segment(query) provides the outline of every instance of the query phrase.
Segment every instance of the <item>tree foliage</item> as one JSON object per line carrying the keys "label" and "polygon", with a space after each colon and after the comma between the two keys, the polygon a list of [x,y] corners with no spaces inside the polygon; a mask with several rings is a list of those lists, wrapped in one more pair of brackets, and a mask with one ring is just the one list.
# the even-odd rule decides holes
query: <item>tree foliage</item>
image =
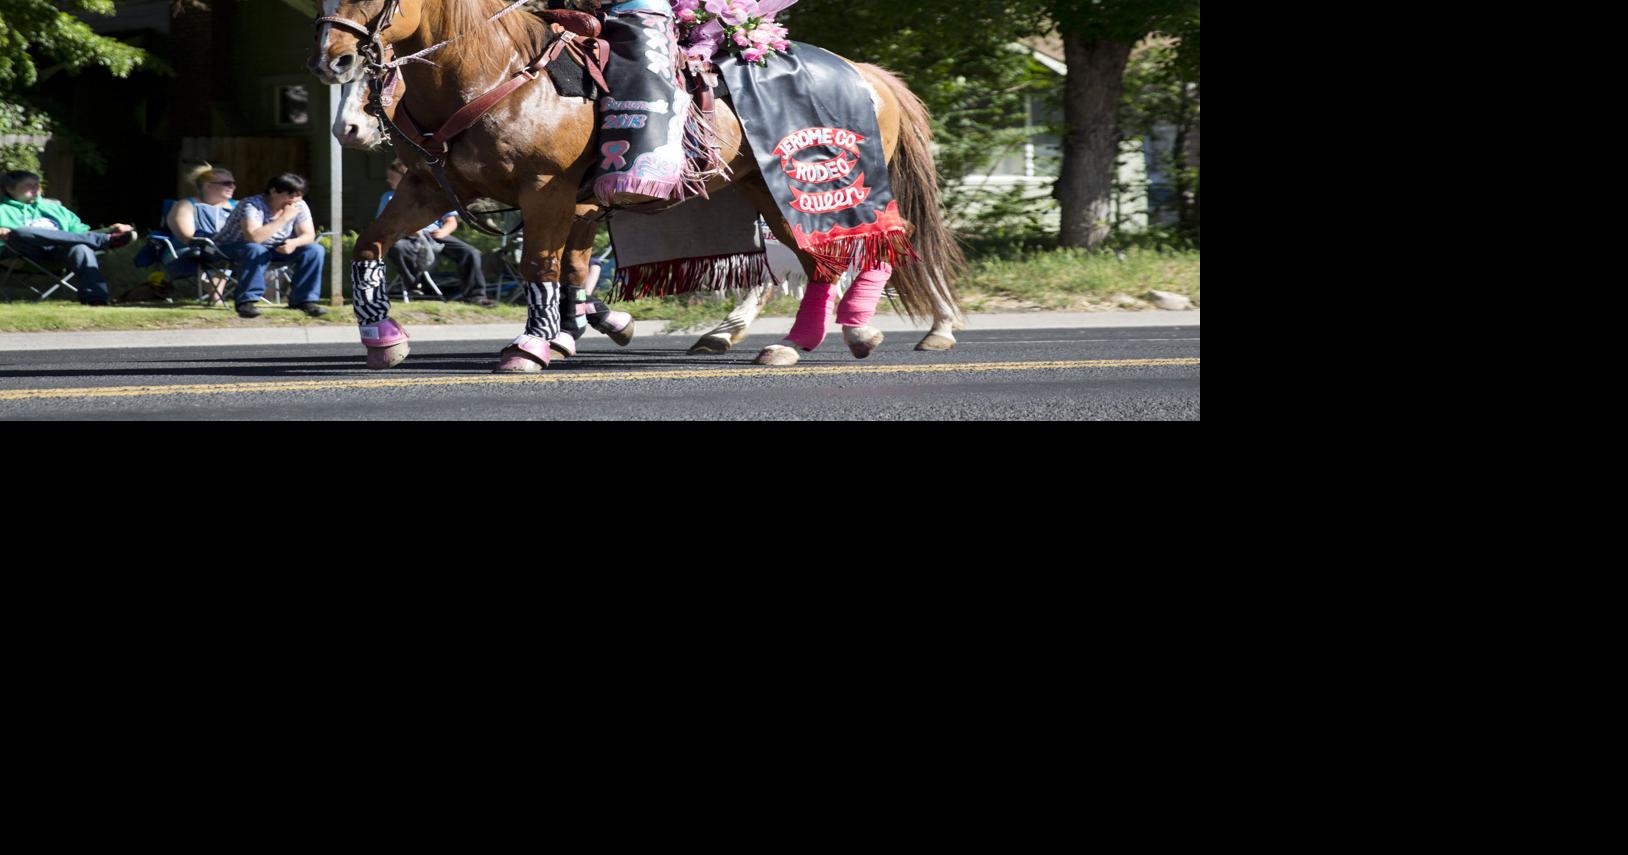
{"label": "tree foliage", "polygon": [[[1115,179],[1120,132],[1118,104],[1122,94],[1131,101],[1154,89],[1161,98],[1173,76],[1197,82],[1199,0],[966,0],[953,4],[901,3],[856,3],[851,0],[803,0],[783,14],[797,39],[820,45],[855,60],[874,62],[899,73],[923,99],[934,116],[941,177],[948,182],[979,171],[1024,143],[1025,99],[1032,94],[1062,102],[1064,161],[1057,191],[1067,225],[1074,222],[1076,236],[1063,242],[1094,246],[1106,236],[1106,212]],[[1050,34],[1061,36],[1074,54],[1067,87],[1010,47],[1024,38]],[[1133,46],[1155,32],[1179,37],[1178,45],[1159,55],[1157,69],[1142,68],[1126,92],[1125,63]],[[986,208],[987,215],[1033,223],[1032,210],[1025,210],[1018,193]],[[1179,110],[1162,103],[1125,111],[1148,126]],[[953,192],[946,199],[953,208],[959,201]]]}
{"label": "tree foliage", "polygon": [[[0,0],[0,135],[36,137],[50,133],[51,121],[29,102],[28,92],[41,81],[42,67],[76,73],[89,68],[101,68],[120,78],[154,61],[145,51],[95,33],[90,26],[73,16],[73,12],[114,15],[115,3],[110,0],[64,0],[60,4],[44,0]],[[9,169],[39,170],[40,145],[27,142],[12,142],[0,149],[0,164]]]}
{"label": "tree foliage", "polygon": [[0,0],[0,93],[9,93],[37,84],[39,75],[38,61],[42,58],[75,72],[91,67],[100,67],[119,77],[125,76],[148,61],[148,55],[141,50],[93,32],[90,26],[72,16],[73,11],[113,15],[115,4],[110,0],[65,0],[66,12],[48,0]]}

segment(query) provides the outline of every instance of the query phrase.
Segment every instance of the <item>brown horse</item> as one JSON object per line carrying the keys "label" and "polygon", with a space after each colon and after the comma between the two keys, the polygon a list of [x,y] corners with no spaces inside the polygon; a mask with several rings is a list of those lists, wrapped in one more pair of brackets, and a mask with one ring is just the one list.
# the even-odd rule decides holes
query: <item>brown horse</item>
{"label": "brown horse", "polygon": [[[524,223],[523,277],[529,282],[574,285],[588,276],[592,237],[603,209],[577,204],[578,190],[594,159],[595,104],[587,99],[560,96],[545,74],[521,86],[452,142],[445,170],[454,191],[464,200],[487,198],[518,207]],[[311,70],[328,84],[354,83],[368,73],[364,40],[352,29],[372,30],[401,57],[453,40],[429,56],[434,64],[410,63],[400,68],[406,91],[401,103],[421,128],[438,128],[467,103],[502,84],[536,57],[524,55],[550,38],[545,22],[521,12],[488,21],[508,4],[500,0],[316,0],[322,16],[346,19],[350,28],[320,22]],[[894,76],[872,65],[855,65],[879,96],[878,119],[893,186],[903,216],[915,226],[911,240],[920,260],[901,267],[892,282],[904,308],[913,318],[935,318],[934,329],[922,343],[923,349],[946,349],[955,342],[950,330],[961,322],[950,283],[962,262],[956,244],[941,220],[928,116],[919,100]],[[411,170],[378,220],[360,234],[353,275],[371,368],[390,368],[408,355],[405,335],[371,339],[361,294],[379,295],[367,266],[380,264],[391,244],[446,211],[449,200],[417,150],[398,138],[395,150]],[[761,176],[730,105],[721,98],[716,107],[718,143],[731,177],[713,179],[708,192],[734,181],[788,248],[798,245]],[[815,259],[799,250],[806,274],[815,275]],[[358,145],[363,131],[347,141]]]}

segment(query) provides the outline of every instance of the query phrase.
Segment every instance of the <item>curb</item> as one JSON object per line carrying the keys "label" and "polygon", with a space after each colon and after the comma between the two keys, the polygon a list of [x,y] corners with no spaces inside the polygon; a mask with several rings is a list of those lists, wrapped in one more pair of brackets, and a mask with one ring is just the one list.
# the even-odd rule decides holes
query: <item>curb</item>
{"label": "curb", "polygon": [[[95,349],[332,344],[358,344],[357,330],[348,326],[313,326],[309,327],[208,330],[114,331],[52,333],[0,333],[0,351],[90,350]],[[1190,327],[1200,327],[1200,310],[1177,312],[1160,311],[1081,313],[1011,313],[968,315],[967,330],[989,330]],[[419,326],[410,329],[413,342],[469,341],[507,342],[521,331],[517,323],[471,325]],[[637,334],[640,338],[667,336],[699,337],[707,329],[697,328],[669,334],[667,321],[639,321]],[[879,316],[872,324],[884,332],[926,332],[928,327],[899,316]],[[753,335],[782,335],[790,331],[794,318],[762,318],[748,331]]]}

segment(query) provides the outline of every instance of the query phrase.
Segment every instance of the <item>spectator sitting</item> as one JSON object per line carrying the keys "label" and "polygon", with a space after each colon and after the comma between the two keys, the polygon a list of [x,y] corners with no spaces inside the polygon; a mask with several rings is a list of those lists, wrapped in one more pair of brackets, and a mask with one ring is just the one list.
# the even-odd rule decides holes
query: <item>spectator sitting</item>
{"label": "spectator sitting", "polygon": [[[192,276],[198,273],[200,266],[209,272],[230,265],[230,260],[214,245],[201,239],[215,239],[237,205],[232,198],[235,193],[236,182],[230,171],[204,165],[194,171],[191,178],[200,195],[177,201],[171,208],[166,224],[178,249],[178,257],[165,265],[165,271],[172,280]],[[213,292],[215,302],[221,302],[224,278],[211,276],[215,281]]]}
{"label": "spectator sitting", "polygon": [[[463,287],[458,299],[490,308],[497,304],[485,295],[487,286],[481,266],[481,255],[478,249],[450,235],[460,226],[454,212],[448,212],[442,218],[392,245],[388,255],[402,274],[406,289],[413,287],[422,272],[428,272],[434,264],[438,254],[443,253],[456,264]],[[382,196],[376,217],[382,214],[409,169],[398,159],[387,169],[386,180],[390,189]]]}
{"label": "spectator sitting", "polygon": [[136,238],[136,230],[128,224],[115,224],[108,233],[93,232],[73,213],[56,200],[40,198],[40,175],[24,171],[13,171],[0,175],[0,187],[5,193],[0,202],[0,242],[15,253],[38,262],[52,261],[63,264],[73,272],[81,303],[92,306],[106,306],[110,303],[107,285],[95,254],[98,249],[118,249]]}
{"label": "spectator sitting", "polygon": [[239,272],[240,288],[235,302],[239,317],[251,318],[260,315],[256,305],[265,290],[264,275],[272,263],[286,261],[293,269],[293,281],[288,306],[314,317],[326,314],[327,310],[316,302],[321,290],[321,276],[326,255],[324,247],[318,243],[310,209],[302,199],[309,187],[303,177],[286,172],[270,180],[265,193],[243,200],[234,210],[214,240],[233,261]]}

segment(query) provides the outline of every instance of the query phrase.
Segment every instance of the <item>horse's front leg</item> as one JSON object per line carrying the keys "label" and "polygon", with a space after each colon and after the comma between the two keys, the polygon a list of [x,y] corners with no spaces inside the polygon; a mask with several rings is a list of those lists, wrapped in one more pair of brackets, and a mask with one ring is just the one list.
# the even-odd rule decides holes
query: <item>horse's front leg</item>
{"label": "horse's front leg", "polygon": [[386,287],[388,279],[385,267],[385,255],[401,237],[433,221],[446,207],[442,191],[427,177],[413,173],[403,179],[395,195],[377,220],[360,234],[354,250],[351,274],[354,310],[358,320],[362,342],[367,349],[367,366],[373,370],[384,370],[396,366],[408,356],[408,333],[400,324],[389,318],[390,305]]}
{"label": "horse's front leg", "polygon": [[575,185],[566,178],[545,179],[543,184],[522,194],[520,201],[524,225],[524,245],[521,272],[528,303],[528,316],[525,331],[501,351],[494,373],[509,374],[539,373],[549,366],[553,351],[551,346],[562,334],[561,311],[561,265],[573,221]]}

